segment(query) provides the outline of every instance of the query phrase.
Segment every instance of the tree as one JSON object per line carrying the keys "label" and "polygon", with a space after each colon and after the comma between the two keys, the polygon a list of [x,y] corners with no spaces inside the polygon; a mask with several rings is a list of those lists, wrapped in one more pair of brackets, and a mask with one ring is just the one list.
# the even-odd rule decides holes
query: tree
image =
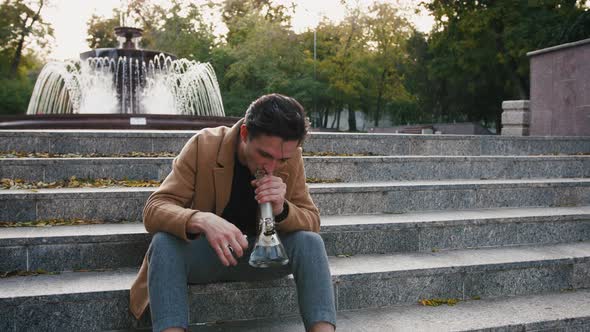
{"label": "tree", "polygon": [[86,40],[90,49],[103,48],[113,48],[118,46],[117,38],[114,32],[114,28],[120,25],[119,22],[119,18],[120,10],[115,9],[111,18],[106,18],[93,14],[87,22],[87,36]]}
{"label": "tree", "polygon": [[370,7],[368,15],[364,18],[367,32],[367,44],[371,52],[370,61],[365,64],[365,68],[372,69],[372,74],[368,76],[372,81],[374,87],[370,93],[371,99],[375,101],[375,108],[374,117],[376,126],[378,126],[385,102],[391,100],[406,101],[410,99],[410,96],[403,85],[402,78],[398,69],[401,65],[406,54],[406,43],[412,33],[413,29],[410,23],[400,15],[398,11],[393,5],[386,3],[375,3]]}
{"label": "tree", "polygon": [[319,33],[323,34],[323,29],[333,41],[327,44],[332,48],[326,51],[327,55],[322,57],[319,64],[319,75],[325,77],[329,84],[328,90],[337,111],[336,117],[339,118],[340,110],[346,107],[348,110],[348,121],[349,131],[357,131],[355,111],[360,104],[360,93],[363,88],[361,80],[362,70],[358,65],[365,49],[363,34],[362,17],[362,11],[358,8],[348,8],[348,14],[342,22],[335,26],[327,24],[318,28]]}
{"label": "tree", "polygon": [[[213,27],[204,21],[201,8],[192,2],[173,0],[166,7],[144,0],[136,0],[129,3],[129,7],[122,13],[135,18],[133,25],[141,26],[144,31],[140,44],[142,48],[153,49],[174,54],[179,57],[200,61],[209,61],[211,57],[211,50],[214,43]],[[91,48],[110,47],[117,47],[118,42],[114,33],[114,28],[120,25],[119,18],[122,12],[118,9],[114,9],[112,17],[108,18],[93,15],[88,22],[88,33],[87,42]]]}
{"label": "tree", "polygon": [[53,30],[49,23],[45,22],[42,17],[41,13],[48,3],[43,0],[32,1],[20,0],[5,0],[0,6],[0,39],[0,56],[5,59],[4,63],[10,63],[8,73],[9,77],[16,77],[17,73],[22,61],[25,50],[34,48],[41,50],[47,47],[49,39],[53,36]]}
{"label": "tree", "polygon": [[436,25],[430,37],[429,48],[431,60],[428,65],[430,80],[438,84],[437,89],[433,89],[440,106],[440,119],[455,119],[473,121],[495,122],[498,133],[501,127],[501,101],[508,99],[522,99],[527,97],[529,89],[529,65],[526,53],[533,50],[587,37],[590,32],[590,16],[585,7],[586,1],[564,0],[520,1],[501,0],[459,1],[433,0],[425,5],[435,17]]}
{"label": "tree", "polygon": [[244,41],[247,36],[248,31],[250,31],[254,28],[253,24],[260,22],[259,18],[266,22],[275,23],[285,28],[289,28],[295,4],[287,5],[274,3],[272,0],[224,0],[222,4],[222,20],[228,29],[225,40],[228,44],[234,46],[239,44]]}
{"label": "tree", "polygon": [[48,50],[48,43],[52,37],[53,31],[51,27],[42,17],[42,11],[47,5],[47,1],[33,1],[16,0],[12,1],[5,1],[0,4],[0,53],[0,114],[21,114],[25,113],[33,88],[36,76],[42,65],[42,60]]}
{"label": "tree", "polygon": [[224,98],[227,110],[235,114],[243,114],[249,103],[261,94],[274,92],[293,95],[297,92],[294,88],[297,80],[301,78],[301,70],[304,60],[303,49],[295,33],[275,22],[271,22],[259,17],[251,16],[243,19],[247,20],[257,20],[252,29],[243,34],[243,40],[237,47],[226,46],[227,53],[233,61],[227,67],[224,73],[222,88],[226,93]]}

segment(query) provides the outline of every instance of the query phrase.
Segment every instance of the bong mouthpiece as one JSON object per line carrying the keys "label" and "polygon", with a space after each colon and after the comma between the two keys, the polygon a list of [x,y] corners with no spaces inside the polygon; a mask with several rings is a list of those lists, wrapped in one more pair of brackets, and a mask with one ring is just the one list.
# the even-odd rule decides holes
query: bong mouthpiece
{"label": "bong mouthpiece", "polygon": [[[272,219],[274,218],[272,210],[272,207],[270,202],[267,202],[259,204],[260,214],[261,219]],[[258,180],[262,178],[266,175],[266,171],[260,168],[256,170],[255,177]]]}

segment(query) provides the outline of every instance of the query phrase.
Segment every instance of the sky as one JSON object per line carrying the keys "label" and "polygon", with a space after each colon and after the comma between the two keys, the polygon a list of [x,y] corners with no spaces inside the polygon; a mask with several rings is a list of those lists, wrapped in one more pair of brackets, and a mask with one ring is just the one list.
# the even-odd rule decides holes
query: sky
{"label": "sky", "polygon": [[[55,42],[48,58],[59,60],[74,58],[78,58],[79,53],[89,50],[86,41],[87,22],[93,13],[105,17],[111,17],[113,8],[121,7],[121,0],[54,0],[51,7],[44,10],[44,18],[53,25]],[[296,0],[296,11],[292,21],[293,28],[297,33],[314,27],[322,16],[326,16],[334,22],[340,21],[345,16],[345,8],[341,5],[340,0]],[[420,15],[413,15],[409,18],[419,31],[428,32],[434,23],[433,18],[423,11]],[[411,7],[417,6],[420,1],[415,0],[399,0]],[[375,0],[357,0],[362,7],[371,4]],[[278,3],[290,4],[292,0],[276,0]],[[155,0],[161,3],[167,2],[162,0]],[[382,0],[379,2],[387,2],[387,0]]]}

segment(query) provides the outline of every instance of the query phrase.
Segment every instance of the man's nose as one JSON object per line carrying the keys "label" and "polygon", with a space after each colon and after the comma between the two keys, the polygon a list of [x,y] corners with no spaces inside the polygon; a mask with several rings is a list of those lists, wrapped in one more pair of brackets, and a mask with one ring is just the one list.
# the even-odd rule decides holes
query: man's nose
{"label": "man's nose", "polygon": [[275,159],[271,159],[273,160],[269,160],[269,161],[265,166],[265,170],[267,174],[273,174],[274,171],[277,165],[277,160]]}

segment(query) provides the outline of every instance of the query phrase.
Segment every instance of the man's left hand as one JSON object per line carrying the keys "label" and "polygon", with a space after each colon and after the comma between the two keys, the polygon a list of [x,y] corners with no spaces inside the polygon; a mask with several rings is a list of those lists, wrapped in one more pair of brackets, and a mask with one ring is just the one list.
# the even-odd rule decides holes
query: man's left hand
{"label": "man's left hand", "polygon": [[276,176],[271,175],[267,175],[262,178],[258,180],[254,180],[250,183],[256,188],[255,190],[255,198],[259,204],[267,202],[271,203],[274,216],[278,215],[283,211],[285,199],[286,189],[286,185],[281,178]]}

